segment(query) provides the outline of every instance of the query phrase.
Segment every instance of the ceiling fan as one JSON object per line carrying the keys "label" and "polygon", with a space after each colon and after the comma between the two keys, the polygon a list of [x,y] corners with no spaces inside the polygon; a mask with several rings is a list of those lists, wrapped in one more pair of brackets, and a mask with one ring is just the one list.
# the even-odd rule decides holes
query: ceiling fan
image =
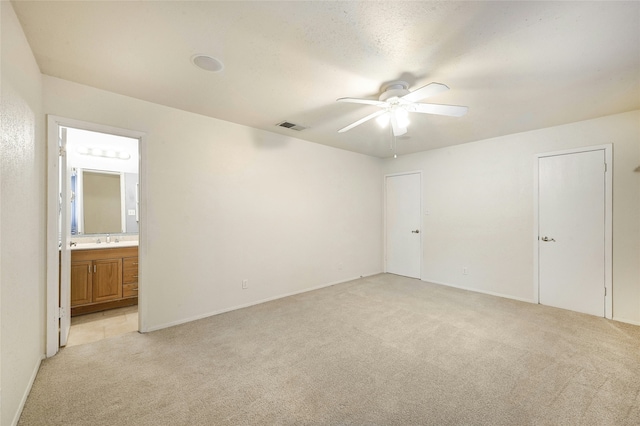
{"label": "ceiling fan", "polygon": [[460,117],[467,113],[469,107],[461,106],[420,103],[418,101],[450,89],[446,85],[438,83],[431,83],[411,92],[408,90],[409,84],[404,81],[394,81],[384,86],[378,100],[351,98],[341,98],[336,100],[340,102],[347,102],[373,105],[382,109],[367,116],[339,130],[340,134],[376,117],[379,124],[384,127],[390,122],[394,136],[400,136],[406,133],[409,122],[408,113],[413,112]]}

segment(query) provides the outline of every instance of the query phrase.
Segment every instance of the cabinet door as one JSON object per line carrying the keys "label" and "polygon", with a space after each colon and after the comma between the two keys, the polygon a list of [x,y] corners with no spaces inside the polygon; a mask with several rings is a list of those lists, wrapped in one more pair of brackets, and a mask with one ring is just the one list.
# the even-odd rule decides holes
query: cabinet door
{"label": "cabinet door", "polygon": [[92,302],[92,261],[75,261],[71,263],[71,306],[84,305]]}
{"label": "cabinet door", "polygon": [[93,302],[100,302],[122,298],[122,259],[117,259],[93,260],[94,270],[94,274],[92,279],[93,289]]}

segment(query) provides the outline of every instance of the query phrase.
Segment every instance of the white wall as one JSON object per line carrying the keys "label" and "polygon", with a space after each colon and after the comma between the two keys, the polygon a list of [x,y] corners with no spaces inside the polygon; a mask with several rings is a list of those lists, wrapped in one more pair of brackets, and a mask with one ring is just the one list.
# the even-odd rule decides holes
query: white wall
{"label": "white wall", "polygon": [[16,423],[22,407],[44,352],[45,296],[45,162],[44,121],[42,110],[42,77],[10,2],[1,1],[1,97],[2,131],[0,231],[0,284],[1,302],[0,363],[1,405],[0,424],[7,425]]}
{"label": "white wall", "polygon": [[[151,330],[259,301],[379,272],[382,268],[382,213],[381,160],[190,113],[45,76],[44,81],[45,113],[146,132],[146,170],[141,168],[141,184],[147,198],[146,222],[141,225],[141,244],[146,247],[146,261],[141,264],[142,311],[146,311],[144,328]],[[249,289],[241,289],[242,279],[249,279]]]}
{"label": "white wall", "polygon": [[[640,174],[633,170],[640,165],[640,110],[571,124],[501,137],[389,159],[384,162],[385,174],[422,169],[424,206],[431,214],[423,216],[424,258],[422,280],[452,285],[529,301],[534,300],[533,268],[533,200],[534,154],[572,148],[610,143],[614,144],[613,209],[613,318],[640,324],[640,206]],[[462,266],[469,267],[469,275],[461,275]]]}

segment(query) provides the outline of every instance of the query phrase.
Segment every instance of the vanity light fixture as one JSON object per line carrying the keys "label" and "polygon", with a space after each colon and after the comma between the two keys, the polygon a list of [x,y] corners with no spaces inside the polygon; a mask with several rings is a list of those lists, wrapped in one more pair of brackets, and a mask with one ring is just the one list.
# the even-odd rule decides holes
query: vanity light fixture
{"label": "vanity light fixture", "polygon": [[100,148],[90,148],[81,146],[77,148],[77,153],[84,155],[89,155],[97,157],[101,157],[115,159],[127,160],[131,158],[131,156],[129,153],[112,150],[104,150]]}

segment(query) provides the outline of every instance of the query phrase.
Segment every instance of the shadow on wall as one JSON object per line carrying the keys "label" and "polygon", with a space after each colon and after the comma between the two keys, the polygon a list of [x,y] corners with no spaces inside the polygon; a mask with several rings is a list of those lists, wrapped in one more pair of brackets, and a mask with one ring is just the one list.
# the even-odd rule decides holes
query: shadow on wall
{"label": "shadow on wall", "polygon": [[251,138],[252,142],[257,148],[262,149],[281,149],[287,147],[291,141],[289,136],[282,135],[258,129],[251,128]]}

